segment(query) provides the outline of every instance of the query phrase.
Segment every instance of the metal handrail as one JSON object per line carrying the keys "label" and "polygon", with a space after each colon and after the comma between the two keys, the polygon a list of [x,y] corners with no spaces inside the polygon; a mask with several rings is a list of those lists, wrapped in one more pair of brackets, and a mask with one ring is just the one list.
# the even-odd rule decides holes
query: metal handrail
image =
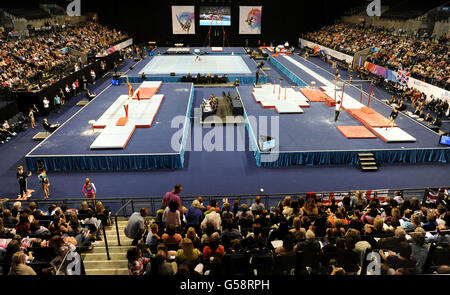
{"label": "metal handrail", "polygon": [[[233,195],[229,194],[225,195],[204,195],[200,194],[196,196],[183,196],[183,200],[189,201],[195,199],[201,195],[206,202],[214,199],[219,200],[224,198],[233,199],[245,199],[260,196],[264,201],[265,206],[268,207],[271,200],[273,201],[275,197],[293,196],[294,197],[306,196],[307,192],[297,192],[293,193],[275,193],[241,194]],[[148,197],[120,197],[100,198],[96,198],[96,201],[100,201],[106,203],[123,203],[133,200],[137,202],[142,201],[150,202],[150,207],[152,210],[152,214],[157,213],[153,210],[157,210],[158,206],[155,206],[155,201],[160,202],[162,196],[150,196]],[[403,191],[403,193],[407,195],[418,194],[417,197],[422,197],[427,188],[409,188],[405,189],[359,189],[363,192],[367,191],[378,192],[386,192],[387,194],[391,194],[396,191]],[[21,201],[23,205],[33,201],[39,204],[52,204],[56,202],[64,203],[68,204],[73,203],[77,203],[87,200],[84,198],[67,198],[69,199],[53,200],[37,200]],[[349,190],[347,191],[317,192],[314,193],[318,195],[341,194],[350,193],[351,197],[355,194],[356,190]],[[5,202],[8,204],[15,202],[17,200],[9,200]],[[450,186],[442,186],[444,187],[450,187]],[[116,214],[120,212],[119,210]]]}
{"label": "metal handrail", "polygon": [[[215,198],[224,198],[222,197],[234,198],[248,196],[248,197],[255,196],[296,196],[305,195],[309,192],[292,192],[288,193],[267,193],[245,194],[233,194],[218,195],[198,194],[194,196],[183,196],[186,198],[197,198],[198,196],[202,196],[206,198],[212,197]],[[120,197],[98,198],[96,196],[96,201],[110,201],[133,200],[137,200],[141,199],[145,200],[157,198],[161,200],[161,196],[147,196],[145,197]],[[406,192],[411,191],[423,191],[429,187],[423,188],[406,188],[384,189],[358,189],[363,192],[368,191],[378,192],[381,191],[389,191],[387,192],[400,191]],[[29,202],[50,203],[72,201],[86,201],[86,198],[65,198],[67,199],[55,200],[35,200],[21,201],[24,202]],[[315,194],[328,194],[332,193],[336,194],[343,193],[351,193],[353,194],[357,191],[349,189],[350,190],[338,191],[316,191]],[[17,200],[9,200],[6,202],[14,202]],[[450,183],[448,186],[440,186],[443,187],[450,187]]]}
{"label": "metal handrail", "polygon": [[72,251],[68,250],[70,251],[67,251],[60,265],[58,266],[60,267],[56,270],[55,275],[58,275],[60,273],[61,269],[64,264],[65,260],[66,261],[68,254]]}
{"label": "metal handrail", "polygon": [[105,227],[102,223],[101,227],[102,227],[104,241],[105,243],[105,248],[107,256],[107,260],[111,260],[110,256],[108,243],[107,238]]}
{"label": "metal handrail", "polygon": [[132,206],[134,212],[134,200],[130,199],[132,200],[128,200],[121,208],[120,207],[114,216],[115,219],[116,231],[118,243],[118,246],[121,246],[120,242],[120,238],[118,226],[118,217],[119,213],[123,210],[124,210],[131,202]]}

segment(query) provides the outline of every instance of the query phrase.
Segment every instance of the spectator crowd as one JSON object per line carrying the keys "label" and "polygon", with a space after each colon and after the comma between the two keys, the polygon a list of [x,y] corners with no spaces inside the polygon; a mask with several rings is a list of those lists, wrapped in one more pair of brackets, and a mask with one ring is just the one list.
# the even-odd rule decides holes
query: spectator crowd
{"label": "spectator crowd", "polygon": [[[189,209],[184,206],[179,195],[182,190],[182,185],[176,185],[174,189],[166,194],[162,201],[162,209],[158,211],[153,224],[147,219],[148,209],[144,208],[132,215],[124,231],[127,237],[132,238],[134,247],[128,250],[129,275],[222,275],[239,274],[243,275],[286,274],[323,274],[327,275],[358,274],[367,270],[365,255],[373,251],[379,256],[380,272],[375,273],[368,269],[367,273],[389,275],[398,274],[419,274],[425,271],[429,272],[430,264],[426,267],[430,242],[448,250],[450,239],[447,229],[450,217],[447,206],[423,207],[418,198],[406,199],[401,192],[395,192],[394,196],[385,198],[369,197],[358,191],[353,195],[348,194],[338,200],[333,196],[326,199],[312,193],[300,198],[287,197],[275,207],[272,212],[265,207],[260,197],[256,197],[252,205],[242,204],[237,200],[232,204],[225,202],[220,207],[215,199],[205,206],[201,197],[193,201]],[[445,259],[439,263],[439,258],[432,258],[435,273],[449,273],[450,267]]]}
{"label": "spectator crowd", "polygon": [[[291,274],[354,275],[358,274],[405,275],[428,273],[449,274],[450,270],[448,255],[450,236],[448,228],[450,217],[447,205],[448,193],[441,190],[434,205],[427,206],[417,198],[404,198],[402,192],[397,191],[390,197],[369,196],[359,191],[339,197],[333,195],[321,196],[311,192],[304,197],[286,197],[273,208],[267,208],[259,195],[249,205],[236,200],[230,204],[226,199],[220,206],[217,200],[211,199],[207,205],[201,196],[188,205],[184,204],[180,196],[183,189],[182,185],[175,185],[174,189],[164,195],[160,208],[150,219],[148,209],[144,207],[132,214],[123,230],[125,235],[134,241],[126,254],[130,275],[256,275]],[[0,206],[0,273],[14,275],[53,275],[68,252],[82,252],[96,244],[101,226],[111,224],[110,212],[99,202],[82,202],[80,208],[70,208],[65,204],[55,203],[42,210],[33,201],[25,209],[18,200],[10,207],[3,201]],[[370,253],[377,254],[379,267],[374,269],[369,267],[365,256]]]}
{"label": "spectator crowd", "polygon": [[0,39],[0,87],[8,87],[13,89],[22,88],[28,89],[37,85],[52,76],[61,74],[68,70],[72,72],[83,67],[84,65],[82,60],[69,54],[69,49],[74,49],[88,56],[103,56],[105,51],[112,46],[128,37],[121,32],[114,29],[110,29],[100,24],[93,22],[89,22],[79,26],[68,26],[58,29],[44,31],[36,36],[27,38],[9,39]]}
{"label": "spectator crowd", "polygon": [[100,226],[109,224],[110,212],[104,208],[102,202],[96,202],[95,206],[89,206],[87,202],[82,202],[80,209],[70,208],[65,204],[55,203],[44,209],[40,209],[36,202],[30,202],[26,209],[19,200],[14,202],[12,208],[8,208],[4,200],[0,200],[0,275],[48,275],[57,274],[57,270],[61,269],[65,273],[67,268],[61,267],[65,262],[65,256],[70,252],[79,254],[93,247],[96,240],[100,239],[99,232]]}
{"label": "spectator crowd", "polygon": [[446,35],[442,36],[439,40],[433,41],[427,38],[411,37],[401,31],[377,27],[365,27],[361,25],[357,25],[337,24],[337,25],[326,26],[317,31],[307,33],[302,35],[303,38],[324,46],[350,55],[367,48],[374,48],[374,52],[369,55],[368,61],[378,65],[397,71],[400,65],[410,70],[412,76],[443,88],[446,88],[450,82],[449,47],[449,39]]}

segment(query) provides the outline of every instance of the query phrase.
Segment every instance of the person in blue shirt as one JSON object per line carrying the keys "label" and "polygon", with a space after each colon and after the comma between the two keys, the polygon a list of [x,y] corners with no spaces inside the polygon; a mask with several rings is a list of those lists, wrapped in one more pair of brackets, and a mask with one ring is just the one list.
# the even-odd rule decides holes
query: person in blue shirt
{"label": "person in blue shirt", "polygon": [[41,174],[39,174],[38,178],[40,183],[41,183],[45,196],[44,199],[48,199],[49,197],[49,190],[50,182],[45,170],[42,170]]}
{"label": "person in blue shirt", "polygon": [[429,243],[433,243],[446,244],[450,243],[450,236],[446,230],[447,230],[445,225],[441,224],[437,226],[437,234],[427,238],[426,242]]}
{"label": "person in blue shirt", "polygon": [[200,203],[198,200],[194,200],[186,215],[186,222],[188,227],[192,226],[196,229],[198,229],[202,220],[203,216]]}
{"label": "person in blue shirt", "polygon": [[436,221],[437,220],[437,216],[434,214],[430,212],[431,213],[428,213],[426,218],[427,222],[422,225],[422,228],[426,231],[434,231],[438,225]]}
{"label": "person in blue shirt", "polygon": [[57,94],[54,98],[55,108],[56,106],[57,112],[58,113],[59,113],[61,108],[61,99]]}
{"label": "person in blue shirt", "polygon": [[409,220],[407,217],[402,218],[400,221],[400,223],[403,229],[407,232],[411,232],[415,230],[416,228],[421,226],[421,224],[419,216],[415,214],[413,214]]}

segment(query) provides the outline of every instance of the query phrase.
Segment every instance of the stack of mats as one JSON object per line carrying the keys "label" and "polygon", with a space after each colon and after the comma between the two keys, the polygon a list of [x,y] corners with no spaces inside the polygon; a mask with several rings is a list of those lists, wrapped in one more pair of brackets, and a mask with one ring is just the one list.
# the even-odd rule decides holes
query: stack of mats
{"label": "stack of mats", "polygon": [[307,99],[311,102],[325,102],[331,98],[319,89],[309,89],[305,88],[300,90]]}

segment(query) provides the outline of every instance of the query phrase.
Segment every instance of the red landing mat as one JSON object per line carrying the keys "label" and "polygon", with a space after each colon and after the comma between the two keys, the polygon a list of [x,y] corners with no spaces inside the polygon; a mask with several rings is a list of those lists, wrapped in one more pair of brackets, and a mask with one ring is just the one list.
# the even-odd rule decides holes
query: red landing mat
{"label": "red landing mat", "polygon": [[302,94],[311,102],[325,102],[329,97],[319,89],[301,89]]}
{"label": "red landing mat", "polygon": [[[369,114],[364,111],[360,109],[347,109],[348,114],[349,113],[366,126],[369,127],[390,127],[389,122],[390,120],[384,117],[378,113],[376,112],[371,113],[373,114]],[[395,123],[394,127],[399,127]]]}
{"label": "red landing mat", "polygon": [[143,99],[143,100],[147,99],[151,99],[152,96],[157,93],[159,89],[157,88],[139,88],[134,94],[132,98],[133,99]]}
{"label": "red landing mat", "polygon": [[336,128],[348,139],[364,139],[375,138],[377,137],[366,128],[367,127],[361,126],[337,126]]}

